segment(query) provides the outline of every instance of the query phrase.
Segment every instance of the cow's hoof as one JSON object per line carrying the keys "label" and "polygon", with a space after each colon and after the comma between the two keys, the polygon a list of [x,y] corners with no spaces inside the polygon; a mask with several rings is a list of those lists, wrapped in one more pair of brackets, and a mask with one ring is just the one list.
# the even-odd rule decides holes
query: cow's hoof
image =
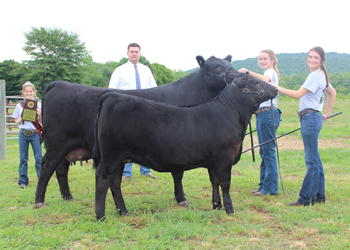
{"label": "cow's hoof", "polygon": [[97,220],[97,222],[104,222],[106,218],[105,216],[99,218],[95,213],[95,216]]}
{"label": "cow's hoof", "polygon": [[64,198],[65,201],[68,201],[73,202],[74,200],[73,196],[71,196],[67,198]]}
{"label": "cow's hoof", "polygon": [[73,196],[64,197],[63,195],[60,196],[66,201],[74,201],[74,200]]}
{"label": "cow's hoof", "polygon": [[189,203],[186,199],[185,201],[182,201],[178,203],[179,206],[188,207],[189,207],[190,204]]}
{"label": "cow's hoof", "polygon": [[129,216],[131,215],[127,212],[123,211],[119,211],[120,216]]}
{"label": "cow's hoof", "polygon": [[215,203],[217,202],[213,203],[213,209],[216,210],[222,210],[223,208],[222,209],[222,204],[220,203]]}
{"label": "cow's hoof", "polygon": [[49,206],[43,203],[36,203],[35,206],[36,209],[41,208]]}

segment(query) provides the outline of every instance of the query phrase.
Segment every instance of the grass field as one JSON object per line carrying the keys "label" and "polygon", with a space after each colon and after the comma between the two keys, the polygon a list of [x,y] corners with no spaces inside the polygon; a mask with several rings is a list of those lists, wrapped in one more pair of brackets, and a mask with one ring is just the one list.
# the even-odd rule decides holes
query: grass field
{"label": "grass field", "polygon": [[[0,249],[189,249],[350,249],[350,175],[348,159],[350,158],[350,112],[349,101],[336,101],[333,113],[343,111],[342,115],[336,116],[325,123],[320,136],[326,146],[320,149],[326,176],[326,204],[304,207],[289,207],[287,203],[297,200],[302,181],[306,171],[303,150],[280,148],[280,167],[285,195],[280,184],[280,196],[255,197],[249,192],[258,186],[260,158],[256,153],[257,162],[253,162],[250,153],[243,154],[240,162],[232,168],[231,195],[236,214],[230,218],[224,211],[213,211],[211,203],[211,186],[206,169],[197,169],[185,173],[183,183],[187,198],[191,204],[189,208],[178,207],[173,197],[173,182],[170,174],[152,172],[160,178],[154,179],[139,176],[139,167],[133,167],[134,175],[131,182],[122,182],[123,195],[131,216],[122,217],[116,212],[110,191],[106,203],[106,222],[96,222],[94,215],[94,173],[91,163],[72,166],[69,172],[69,180],[74,202],[63,201],[60,195],[56,176],[52,177],[46,193],[46,208],[34,209],[34,197],[37,181],[32,153],[30,157],[29,171],[30,183],[25,190],[18,188],[18,140],[7,140],[7,160],[1,162],[0,191]],[[296,113],[299,101],[283,101],[278,104],[283,111],[281,125],[277,135],[283,134],[299,127],[299,123]],[[286,136],[286,140],[297,146],[301,143],[300,131]],[[246,139],[244,148],[250,148],[249,140]]]}

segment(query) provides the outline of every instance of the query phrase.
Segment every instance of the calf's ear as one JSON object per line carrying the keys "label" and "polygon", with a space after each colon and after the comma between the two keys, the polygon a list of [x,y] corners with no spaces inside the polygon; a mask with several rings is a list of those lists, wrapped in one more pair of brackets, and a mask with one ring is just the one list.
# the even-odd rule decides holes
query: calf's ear
{"label": "calf's ear", "polygon": [[233,56],[229,55],[225,58],[223,59],[226,60],[230,62],[232,61],[232,57]]}
{"label": "calf's ear", "polygon": [[202,69],[205,68],[205,61],[203,57],[201,56],[197,56],[196,59],[201,69],[202,67]]}

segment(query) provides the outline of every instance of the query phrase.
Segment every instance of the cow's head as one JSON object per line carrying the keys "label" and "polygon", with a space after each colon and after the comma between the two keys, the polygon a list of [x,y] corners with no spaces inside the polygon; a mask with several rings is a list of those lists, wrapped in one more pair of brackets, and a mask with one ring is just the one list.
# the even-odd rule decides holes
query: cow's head
{"label": "cow's head", "polygon": [[238,72],[236,78],[232,81],[232,85],[238,88],[242,91],[242,97],[249,101],[251,106],[254,110],[257,110],[260,104],[265,101],[272,99],[278,94],[277,88],[271,85],[264,81],[262,81],[250,75],[244,73]]}
{"label": "cow's head", "polygon": [[201,70],[207,88],[211,90],[216,89],[218,90],[216,94],[219,94],[226,86],[232,82],[238,72],[232,67],[231,62],[232,57],[230,55],[223,59],[219,59],[213,56],[206,60],[201,56],[197,56],[196,58]]}

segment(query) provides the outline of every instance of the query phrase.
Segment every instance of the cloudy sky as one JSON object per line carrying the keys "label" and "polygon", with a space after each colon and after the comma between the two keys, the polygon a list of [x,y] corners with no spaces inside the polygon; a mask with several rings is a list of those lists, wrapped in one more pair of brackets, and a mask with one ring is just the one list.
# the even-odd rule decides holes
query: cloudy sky
{"label": "cloudy sky", "polygon": [[117,61],[126,56],[127,45],[132,42],[140,43],[142,54],[152,63],[158,62],[173,70],[175,69],[188,70],[198,66],[195,57],[200,54],[205,58],[212,56],[223,58],[230,54],[234,61],[258,56],[259,52],[264,49],[271,49],[278,53],[290,53],[307,52],[312,46],[322,46],[326,52],[350,53],[348,11],[347,2],[343,0],[267,0],[263,1],[251,0],[238,1],[234,0],[200,0],[180,0],[176,1],[156,0],[115,0],[111,1],[103,0],[96,1],[66,0],[56,1],[40,0],[1,1],[0,5],[1,9],[0,22],[0,61],[12,59],[19,62],[30,59],[22,49],[26,40],[23,34],[29,32],[32,27],[59,28],[77,33],[81,41],[86,43],[86,47],[95,62]]}

